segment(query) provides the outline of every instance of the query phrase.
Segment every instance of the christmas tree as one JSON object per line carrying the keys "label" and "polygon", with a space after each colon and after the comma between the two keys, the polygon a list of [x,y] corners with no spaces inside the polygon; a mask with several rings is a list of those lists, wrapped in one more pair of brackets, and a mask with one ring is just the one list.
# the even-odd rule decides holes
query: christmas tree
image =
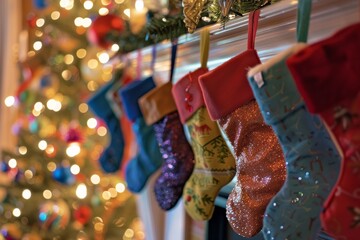
{"label": "christmas tree", "polygon": [[[34,1],[34,10],[28,14],[28,40],[25,47],[29,47],[25,58],[19,62],[19,69],[21,73],[20,86],[17,92],[5,99],[5,104],[18,110],[17,119],[12,128],[13,133],[19,138],[15,151],[3,150],[0,169],[0,239],[144,239],[144,234],[137,213],[134,197],[128,192],[121,170],[107,175],[100,166],[99,158],[110,139],[110,134],[104,122],[92,114],[86,102],[100,87],[119,75],[119,66],[108,64],[109,58],[117,54],[120,48],[118,44],[107,45],[112,41],[118,40],[118,36],[125,27],[126,14],[134,7],[130,5],[132,1],[80,1],[63,0],[59,1]],[[118,22],[120,29],[106,29],[102,26],[98,29],[92,25],[96,20],[112,15]],[[100,31],[109,33],[101,44],[87,41],[100,41]],[[96,36],[89,36],[91,30]],[[124,32],[128,37],[132,34]],[[105,45],[108,49],[100,48]],[[143,28],[143,24],[137,28]]]}

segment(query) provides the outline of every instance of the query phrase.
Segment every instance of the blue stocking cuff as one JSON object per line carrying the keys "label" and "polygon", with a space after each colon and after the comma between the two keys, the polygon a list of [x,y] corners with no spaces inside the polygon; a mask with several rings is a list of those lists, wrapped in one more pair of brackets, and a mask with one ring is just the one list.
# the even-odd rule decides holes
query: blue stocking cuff
{"label": "blue stocking cuff", "polygon": [[125,113],[130,120],[133,121],[142,115],[138,102],[138,99],[148,92],[156,86],[154,82],[153,77],[149,77],[143,80],[137,80],[125,86],[119,90],[119,93],[121,97]]}

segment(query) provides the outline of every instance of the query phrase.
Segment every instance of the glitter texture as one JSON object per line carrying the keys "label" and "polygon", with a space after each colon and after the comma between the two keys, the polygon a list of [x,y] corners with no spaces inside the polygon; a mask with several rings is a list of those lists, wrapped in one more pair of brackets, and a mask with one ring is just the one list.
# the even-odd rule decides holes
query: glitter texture
{"label": "glitter texture", "polygon": [[168,210],[174,207],[182,195],[183,187],[191,174],[194,166],[194,155],[185,135],[182,125],[180,121],[178,112],[174,112],[169,114],[153,125],[156,137],[164,163],[163,162],[161,174],[156,181],[155,188],[154,186],[155,195],[160,207],[165,210]]}
{"label": "glitter texture", "polygon": [[321,227],[319,215],[323,209],[323,205],[336,182],[340,168],[340,156],[329,134],[320,118],[309,113],[305,107],[287,67],[285,61],[286,55],[266,71],[261,73],[265,84],[259,89],[253,77],[249,81],[266,123],[271,125],[279,140],[285,156],[286,162],[287,177],[284,185],[279,192],[271,201],[265,210],[263,233],[264,239],[289,239],[293,240],[316,239]]}
{"label": "glitter texture", "polygon": [[183,197],[187,213],[195,220],[209,220],[213,214],[215,198],[218,194],[220,189],[231,181],[235,174],[235,161],[225,141],[222,136],[219,128],[216,122],[212,121],[205,107],[199,107],[191,118],[187,120],[186,124],[189,130],[191,138],[191,146],[195,155],[195,165],[194,170],[188,181],[186,182],[183,193]]}
{"label": "glitter texture", "polygon": [[271,127],[265,124],[256,102],[254,100],[238,108],[230,114],[218,120],[219,125],[223,129],[231,144],[236,158],[236,183],[234,188],[230,194],[226,206],[226,215],[229,222],[234,231],[240,235],[246,237],[251,237],[257,234],[262,229],[263,221],[263,215],[267,205],[271,199],[280,189],[284,183],[286,174],[285,167],[285,163],[281,148],[275,135]]}

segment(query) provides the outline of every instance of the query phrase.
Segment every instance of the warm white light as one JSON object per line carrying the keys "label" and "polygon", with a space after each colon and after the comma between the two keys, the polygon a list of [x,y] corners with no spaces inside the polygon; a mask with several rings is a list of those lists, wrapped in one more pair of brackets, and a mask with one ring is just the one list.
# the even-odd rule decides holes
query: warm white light
{"label": "warm white light", "polygon": [[76,17],[74,21],[75,26],[79,27],[82,26],[83,22],[83,18],[81,17]]}
{"label": "warm white light", "polygon": [[35,30],[35,36],[40,37],[43,35],[43,32],[39,30]]}
{"label": "warm white light", "polygon": [[31,195],[31,191],[28,189],[24,189],[22,193],[22,197],[27,200],[28,199],[30,199],[32,194]]}
{"label": "warm white light", "polygon": [[86,10],[89,10],[93,8],[93,2],[89,0],[86,0],[83,5]]}
{"label": "warm white light", "polygon": [[81,59],[85,57],[87,52],[86,51],[85,49],[81,48],[82,49],[78,49],[76,53],[77,57]]}
{"label": "warm white light", "polygon": [[122,193],[125,191],[125,185],[122,183],[118,183],[118,185],[117,183],[115,187],[117,192]]}
{"label": "warm white light", "polygon": [[46,199],[51,199],[52,195],[51,191],[49,190],[44,190],[43,193],[43,197]]}
{"label": "warm white light", "polygon": [[7,107],[10,107],[14,105],[15,103],[15,97],[13,96],[9,96],[5,98],[4,102]]}
{"label": "warm white light", "polygon": [[101,8],[100,8],[98,12],[100,16],[101,14],[103,16],[108,14],[109,12],[109,10],[107,8],[103,7]]}
{"label": "warm white light", "polygon": [[97,130],[97,134],[100,136],[105,136],[107,133],[107,129],[103,126],[99,127]]}
{"label": "warm white light", "polygon": [[70,170],[72,174],[76,175],[80,173],[80,167],[76,164],[75,164],[71,166]]}
{"label": "warm white light", "polygon": [[40,150],[45,150],[47,147],[47,142],[45,140],[41,140],[40,142],[39,140],[38,146]]}
{"label": "warm white light", "polygon": [[17,163],[16,159],[13,158],[9,160],[8,163],[9,167],[12,168],[16,168],[17,164]]}
{"label": "warm white light", "polygon": [[36,41],[35,43],[34,41],[33,47],[35,51],[37,51],[41,49],[42,47],[42,43],[40,41]]}
{"label": "warm white light", "polygon": [[74,4],[74,0],[60,0],[59,5],[60,3],[60,7],[65,8],[67,10],[71,10],[73,8]]}
{"label": "warm white light", "polygon": [[55,149],[53,145],[52,146],[51,144],[47,146],[46,150],[45,150],[47,154],[51,154],[54,153]]}
{"label": "warm white light", "polygon": [[91,129],[94,129],[97,125],[97,120],[94,118],[89,118],[87,122],[87,126]]}
{"label": "warm white light", "polygon": [[46,105],[49,110],[53,110],[53,111],[57,112],[61,110],[62,106],[61,102],[53,99],[50,99],[48,100]]}
{"label": "warm white light", "polygon": [[38,112],[42,111],[45,106],[40,102],[36,102],[34,105],[34,110]]}
{"label": "warm white light", "polygon": [[55,163],[53,162],[49,162],[47,165],[47,167],[50,172],[54,172],[55,171],[57,167]]}
{"label": "warm white light", "polygon": [[132,239],[134,236],[134,230],[129,228],[127,229],[126,230],[124,234],[124,237],[128,239]]}
{"label": "warm white light", "polygon": [[49,110],[53,110],[53,109],[56,104],[55,102],[57,102],[53,99],[50,99],[48,100],[46,105]]}
{"label": "warm white light", "polygon": [[76,189],[76,195],[79,199],[83,199],[86,198],[87,194],[87,188],[85,184],[82,183],[78,185]]}
{"label": "warm white light", "polygon": [[101,3],[104,5],[109,5],[111,2],[111,0],[101,0]]}
{"label": "warm white light", "polygon": [[72,54],[66,54],[64,57],[64,62],[68,65],[72,64],[74,60],[74,58]]}
{"label": "warm white light", "polygon": [[117,44],[113,44],[111,47],[111,51],[116,52],[120,49],[119,45]]}
{"label": "warm white light", "polygon": [[108,190],[111,196],[111,198],[113,198],[117,197],[117,192],[115,188],[111,188]]}
{"label": "warm white light", "polygon": [[12,212],[13,216],[18,217],[21,215],[21,212],[19,208],[14,208]]}
{"label": "warm white light", "polygon": [[82,113],[86,113],[88,110],[88,105],[85,103],[81,103],[79,106],[79,111]]}
{"label": "warm white light", "polygon": [[103,64],[107,63],[109,61],[109,57],[110,58],[108,53],[104,52],[102,52],[99,56],[99,58],[98,56],[100,62]]}
{"label": "warm white light", "polygon": [[123,0],[116,0],[114,1],[118,4],[121,4],[125,1]]}
{"label": "warm white light", "polygon": [[89,81],[87,85],[87,87],[89,90],[90,91],[96,91],[97,87],[98,89],[98,84],[94,81]]}
{"label": "warm white light", "polygon": [[59,11],[55,11],[51,13],[51,18],[52,20],[56,20],[60,18],[60,12]]}
{"label": "warm white light", "polygon": [[79,144],[75,142],[74,143],[70,143],[66,150],[66,154],[70,157],[74,157],[79,154],[81,150]]}
{"label": "warm white light", "polygon": [[42,113],[39,111],[35,111],[37,110],[33,109],[32,114],[36,117],[37,117]]}
{"label": "warm white light", "polygon": [[85,28],[91,27],[89,26],[92,24],[92,20],[89,18],[84,18],[82,22],[82,26]]}
{"label": "warm white light", "polygon": [[136,11],[140,12],[143,11],[144,7],[144,3],[143,0],[136,0],[135,5],[135,7]]}
{"label": "warm white light", "polygon": [[95,59],[90,59],[87,64],[90,69],[96,69],[98,66],[98,61]]}
{"label": "warm white light", "polygon": [[25,171],[24,174],[27,179],[31,179],[33,176],[33,172],[32,171],[28,169],[28,170]]}
{"label": "warm white light", "polygon": [[70,80],[71,76],[72,77],[71,71],[67,69],[63,71],[62,71],[61,75],[63,78],[63,79],[67,81]]}
{"label": "warm white light", "polygon": [[42,18],[38,18],[36,21],[36,25],[37,27],[41,27],[45,24],[45,20]]}
{"label": "warm white light", "polygon": [[128,8],[124,10],[124,14],[128,17],[130,17],[130,8],[129,10]]}
{"label": "warm white light", "polygon": [[103,199],[105,200],[109,200],[111,197],[111,195],[109,191],[104,191],[102,194]]}
{"label": "warm white light", "polygon": [[60,101],[56,101],[55,99],[54,105],[52,110],[56,112],[60,111],[62,107],[62,105]]}
{"label": "warm white light", "polygon": [[100,183],[100,176],[96,174],[93,174],[90,179],[93,184],[96,185]]}
{"label": "warm white light", "polygon": [[27,152],[27,147],[25,146],[20,146],[18,149],[18,150],[21,155],[25,155]]}

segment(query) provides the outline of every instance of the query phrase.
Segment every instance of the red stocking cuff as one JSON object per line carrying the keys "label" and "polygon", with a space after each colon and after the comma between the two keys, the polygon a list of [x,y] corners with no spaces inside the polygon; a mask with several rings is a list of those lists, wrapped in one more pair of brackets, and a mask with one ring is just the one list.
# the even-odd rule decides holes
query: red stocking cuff
{"label": "red stocking cuff", "polygon": [[291,57],[287,59],[287,64],[293,76],[299,90],[310,112],[315,113],[322,112],[334,106],[338,103],[348,98],[353,98],[360,90],[360,82],[359,78],[360,74],[360,24],[354,24],[338,32],[331,37],[309,46]]}
{"label": "red stocking cuff", "polygon": [[253,94],[247,79],[246,75],[249,68],[253,67],[260,63],[260,60],[257,54],[256,50],[247,50],[224,63],[213,70],[205,74],[200,77],[200,84],[203,94],[204,100],[210,116],[212,120],[216,120],[229,114],[239,107],[245,104],[254,98]]}
{"label": "red stocking cuff", "polygon": [[209,71],[207,68],[200,68],[192,72],[191,72],[180,79],[177,83],[173,85],[172,92],[177,108],[179,112],[181,122],[184,124],[188,118],[190,118],[195,112],[199,108],[204,105],[204,102],[200,87],[198,80],[200,76]]}

